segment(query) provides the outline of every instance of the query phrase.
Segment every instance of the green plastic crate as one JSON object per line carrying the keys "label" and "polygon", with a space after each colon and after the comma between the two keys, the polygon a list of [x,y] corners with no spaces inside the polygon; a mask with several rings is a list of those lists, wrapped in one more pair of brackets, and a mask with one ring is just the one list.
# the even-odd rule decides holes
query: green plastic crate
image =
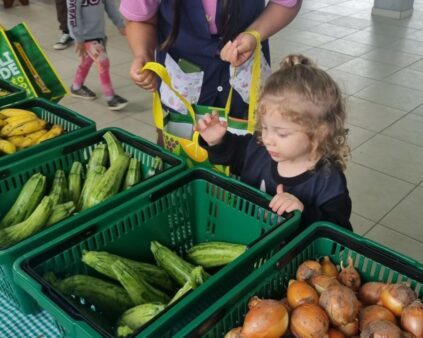
{"label": "green plastic crate", "polygon": [[269,298],[280,299],[285,297],[289,279],[295,279],[296,270],[303,261],[328,256],[338,265],[342,261],[346,263],[349,256],[353,257],[354,264],[361,276],[363,281],[402,282],[409,283],[419,296],[423,297],[423,265],[416,261],[399,254],[375,242],[352,233],[332,224],[323,222],[317,222],[304,231],[247,278],[234,289],[195,319],[192,323],[184,328],[176,337],[223,337],[231,329],[242,325],[245,315],[248,311],[248,302],[251,297]]}
{"label": "green plastic crate", "polygon": [[10,93],[5,96],[0,96],[0,107],[20,101],[24,99],[25,99],[26,95],[25,90],[20,87],[14,85],[4,80],[0,79],[0,90],[3,89],[9,92]]}
{"label": "green plastic crate", "polygon": [[114,337],[111,326],[103,326],[91,315],[87,315],[87,310],[83,311],[47,283],[42,277],[45,272],[52,271],[60,277],[81,273],[100,276],[80,261],[83,250],[96,250],[105,251],[146,262],[154,263],[154,259],[150,251],[150,242],[155,239],[182,255],[193,245],[205,241],[224,241],[248,244],[250,248],[236,260],[216,272],[203,284],[167,309],[138,331],[139,337],[172,337],[180,330],[245,277],[269,255],[269,242],[279,247],[284,240],[288,240],[298,229],[300,216],[297,212],[282,217],[269,211],[268,204],[270,200],[269,196],[240,182],[200,168],[195,168],[180,174],[175,178],[95,219],[64,236],[31,252],[20,259],[14,265],[16,282],[26,290],[46,310],[63,326],[66,337]]}
{"label": "green plastic crate", "polygon": [[[181,159],[158,146],[148,141],[117,128],[107,128],[60,146],[52,148],[32,157],[30,161],[23,160],[15,163],[12,169],[1,173],[8,178],[0,179],[0,215],[5,214],[13,204],[26,181],[36,172],[40,172],[46,176],[50,186],[57,169],[61,169],[68,173],[74,161],[79,161],[85,165],[95,146],[104,142],[102,135],[109,130],[120,140],[125,150],[140,161],[142,174],[146,179],[129,189],[125,190],[95,206],[78,213],[8,248],[0,250],[0,291],[18,307],[23,313],[31,313],[39,309],[36,303],[31,299],[14,283],[12,275],[12,266],[15,259],[46,242],[105,212],[111,208],[152,187],[163,180],[172,176],[184,168],[184,163]],[[156,156],[160,157],[163,161],[164,167],[163,171],[147,178],[147,170],[153,167],[153,163]]]}
{"label": "green plastic crate", "polygon": [[44,151],[50,148],[78,138],[79,137],[95,132],[96,128],[95,122],[65,107],[40,98],[28,99],[2,107],[2,109],[7,108],[14,108],[25,109],[34,112],[38,116],[51,124],[58,124],[62,126],[64,130],[63,134],[59,136],[28,148],[19,150],[15,154],[5,155],[0,157],[0,171],[8,167],[13,168],[16,161],[26,159],[30,156]]}

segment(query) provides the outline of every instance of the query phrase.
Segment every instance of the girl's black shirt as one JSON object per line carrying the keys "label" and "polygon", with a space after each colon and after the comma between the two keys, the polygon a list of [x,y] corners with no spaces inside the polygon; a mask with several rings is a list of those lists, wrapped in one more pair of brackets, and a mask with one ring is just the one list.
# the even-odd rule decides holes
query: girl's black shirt
{"label": "girl's black shirt", "polygon": [[284,191],[296,196],[304,205],[304,210],[302,214],[302,225],[307,226],[316,221],[329,221],[352,231],[352,227],[349,220],[351,213],[351,202],[344,173],[333,163],[326,161],[321,161],[316,164],[315,168],[294,177],[281,177],[277,170],[277,162],[273,161],[264,146],[259,143],[255,135],[249,135],[240,136],[227,132],[220,144],[213,146],[208,146],[206,142],[200,138],[200,144],[208,151],[210,163],[216,164],[229,165],[232,173],[240,177],[242,181],[263,191],[273,196],[276,194],[276,189],[279,184],[283,185]]}

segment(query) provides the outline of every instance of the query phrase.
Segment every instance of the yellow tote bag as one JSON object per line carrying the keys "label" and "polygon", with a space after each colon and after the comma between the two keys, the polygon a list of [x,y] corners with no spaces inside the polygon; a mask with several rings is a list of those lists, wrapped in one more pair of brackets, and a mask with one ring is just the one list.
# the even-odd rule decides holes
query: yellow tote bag
{"label": "yellow tote bag", "polygon": [[214,110],[218,112],[221,118],[227,121],[229,130],[237,134],[254,133],[256,119],[255,110],[260,86],[261,72],[261,46],[259,33],[255,31],[248,31],[248,33],[254,36],[257,42],[253,61],[248,114],[248,120],[243,120],[229,117],[229,111],[231,104],[233,88],[230,90],[227,102],[224,108],[207,106],[195,104],[193,105],[174,88],[169,74],[164,66],[155,62],[149,62],[142,69],[153,71],[172,91],[182,102],[188,111],[188,115],[175,113],[164,114],[159,94],[157,90],[153,93],[153,116],[156,127],[163,133],[164,147],[175,154],[186,158],[188,167],[200,165],[212,168],[222,173],[229,174],[228,168],[220,165],[212,165],[208,160],[208,155],[206,150],[200,146],[198,142],[199,134],[196,130],[186,137],[178,136],[169,131],[168,126],[180,124],[185,126],[189,125],[191,131],[197,123],[197,119],[201,118],[205,113],[210,113]]}

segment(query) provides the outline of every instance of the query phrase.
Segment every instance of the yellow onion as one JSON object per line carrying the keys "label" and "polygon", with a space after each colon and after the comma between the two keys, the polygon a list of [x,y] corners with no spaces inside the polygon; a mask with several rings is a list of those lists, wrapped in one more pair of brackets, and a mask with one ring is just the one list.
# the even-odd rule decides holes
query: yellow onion
{"label": "yellow onion", "polygon": [[336,277],[338,274],[338,270],[336,266],[330,259],[328,256],[325,256],[321,262],[322,272],[322,274],[331,277]]}
{"label": "yellow onion", "polygon": [[329,338],[345,338],[345,335],[340,331],[336,329],[332,328],[330,328],[327,333],[328,337]]}
{"label": "yellow onion", "polygon": [[319,305],[312,303],[304,303],[294,309],[291,315],[290,322],[290,329],[294,336],[298,338],[311,338],[324,337],[327,332],[329,328],[329,319],[327,315],[323,309]]}
{"label": "yellow onion", "polygon": [[288,328],[289,320],[288,312],[282,302],[270,299],[261,299],[257,297],[253,297],[248,304],[249,310],[245,318],[241,333],[242,338],[277,338],[282,337]]}
{"label": "yellow onion", "polygon": [[348,266],[344,268],[343,263],[342,261],[341,264],[341,271],[338,275],[338,280],[344,285],[350,288],[354,291],[358,291],[361,285],[361,279],[360,275],[356,269],[354,267],[352,258],[349,255],[348,260]]}
{"label": "yellow onion", "polygon": [[419,300],[417,300],[405,307],[401,314],[401,325],[404,330],[416,336],[416,338],[423,338],[423,303]]}
{"label": "yellow onion", "polygon": [[306,281],[310,279],[314,274],[321,274],[322,267],[321,266],[319,262],[311,260],[307,260],[302,263],[298,268],[296,274],[296,279],[299,281]]}
{"label": "yellow onion", "polygon": [[319,297],[315,289],[304,281],[291,280],[288,287],[287,292],[287,298],[289,306],[293,309],[300,305],[304,303],[308,303],[313,302],[317,304],[319,301]]}
{"label": "yellow onion", "polygon": [[385,283],[377,282],[369,282],[362,285],[359,290],[358,295],[359,300],[365,305],[374,305],[378,303],[380,296],[380,294],[382,290],[386,285]]}
{"label": "yellow onion", "polygon": [[386,320],[391,322],[394,324],[398,324],[394,315],[391,311],[384,307],[379,305],[372,305],[362,309],[360,312],[359,318],[360,324],[360,330],[364,330],[368,324],[376,320]]}
{"label": "yellow onion", "polygon": [[380,297],[378,304],[384,306],[394,313],[397,317],[401,316],[401,313],[403,309],[417,299],[417,295],[409,286],[402,284],[396,283],[398,284],[390,284],[385,287],[381,292]]}
{"label": "yellow onion", "polygon": [[319,294],[320,294],[330,286],[334,284],[339,284],[339,283],[335,277],[330,277],[326,275],[322,274],[318,275],[313,275],[309,281],[309,282],[316,290]]}
{"label": "yellow onion", "polygon": [[359,311],[359,302],[353,291],[349,288],[345,286],[341,285],[333,285],[324,291],[323,291],[320,297],[319,303],[328,314],[332,324],[336,326],[342,326],[352,322],[357,318]]}
{"label": "yellow onion", "polygon": [[354,320],[354,321],[345,325],[339,326],[338,329],[339,330],[347,337],[351,337],[357,335],[359,332],[359,325],[358,320]]}
{"label": "yellow onion", "polygon": [[292,308],[290,306],[288,302],[288,299],[287,298],[283,298],[282,300],[281,298],[281,302],[285,307],[288,312],[288,314],[292,312]]}
{"label": "yellow onion", "polygon": [[370,323],[361,333],[360,338],[403,338],[403,334],[400,328],[391,322],[384,320],[377,320]]}
{"label": "yellow onion", "polygon": [[224,337],[225,338],[242,338],[243,336],[241,334],[242,327],[238,327],[233,329],[229,331],[228,331]]}

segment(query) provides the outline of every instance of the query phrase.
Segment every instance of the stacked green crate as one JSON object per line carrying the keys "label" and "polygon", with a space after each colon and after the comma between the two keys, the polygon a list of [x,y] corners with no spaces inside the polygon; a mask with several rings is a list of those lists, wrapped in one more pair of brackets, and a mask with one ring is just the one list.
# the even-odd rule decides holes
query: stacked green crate
{"label": "stacked green crate", "polygon": [[[124,190],[104,201],[90,208],[74,214],[68,218],[47,228],[36,234],[16,244],[6,248],[0,248],[0,290],[6,298],[13,302],[23,313],[30,313],[39,309],[38,305],[20,288],[15,284],[12,274],[12,266],[15,260],[23,254],[45,243],[77,226],[86,222],[110,209],[143,192],[183,170],[185,162],[155,144],[117,128],[109,128],[84,136],[78,137],[71,142],[50,147],[39,153],[24,160],[18,161],[6,169],[2,169],[0,173],[0,215],[5,215],[15,201],[25,183],[35,173],[41,173],[46,177],[50,187],[56,171],[60,169],[68,174],[74,161],[80,161],[84,167],[87,163],[89,158],[95,147],[105,142],[102,136],[108,131],[112,132],[121,143],[125,151],[140,162],[140,173],[143,180],[129,189]],[[156,171],[157,158],[163,161],[163,168]]]}
{"label": "stacked green crate", "polygon": [[43,278],[45,273],[52,272],[60,278],[82,273],[101,277],[81,261],[83,250],[105,251],[140,261],[154,264],[154,259],[150,250],[151,241],[157,241],[170,248],[183,257],[193,245],[204,242],[219,241],[246,244],[250,248],[234,261],[213,273],[203,284],[166,309],[136,333],[141,337],[171,337],[188,324],[258,267],[275,252],[299,229],[299,213],[280,216],[269,210],[270,197],[240,182],[204,169],[196,168],[180,174],[145,193],[78,227],[73,231],[33,251],[15,263],[15,280],[45,309],[61,324],[67,337],[115,337],[115,321],[104,324],[90,303],[77,297],[73,300],[63,295]]}
{"label": "stacked green crate", "polygon": [[2,107],[9,104],[15,103],[24,99],[26,96],[25,90],[20,87],[13,85],[8,82],[1,79],[0,80],[0,107]]}

